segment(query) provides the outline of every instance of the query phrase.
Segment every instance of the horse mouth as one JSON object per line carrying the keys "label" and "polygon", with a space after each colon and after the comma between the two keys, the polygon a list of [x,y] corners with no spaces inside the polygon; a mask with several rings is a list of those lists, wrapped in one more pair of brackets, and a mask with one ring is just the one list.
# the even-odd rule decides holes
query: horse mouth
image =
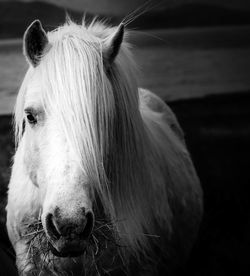
{"label": "horse mouth", "polygon": [[49,244],[48,242],[49,248],[53,255],[57,256],[58,257],[65,257],[63,258],[70,257],[77,257],[83,255],[86,249],[87,248],[71,249],[66,249],[68,250],[62,249],[59,251],[49,242]]}

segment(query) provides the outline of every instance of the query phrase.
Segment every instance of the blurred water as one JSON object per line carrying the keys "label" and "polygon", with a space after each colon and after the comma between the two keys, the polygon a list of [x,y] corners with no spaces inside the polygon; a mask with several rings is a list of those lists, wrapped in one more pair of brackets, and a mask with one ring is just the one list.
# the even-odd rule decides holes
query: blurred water
{"label": "blurred water", "polygon": [[[227,27],[213,28],[172,30],[156,31],[145,33],[137,33],[132,36],[132,42],[137,45],[134,50],[136,60],[141,72],[138,83],[142,86],[150,89],[166,100],[174,100],[182,98],[199,97],[209,94],[225,93],[250,90],[250,26],[244,27]],[[26,70],[27,66],[22,54],[21,40],[0,42],[0,114],[7,114],[12,111],[17,91]]]}

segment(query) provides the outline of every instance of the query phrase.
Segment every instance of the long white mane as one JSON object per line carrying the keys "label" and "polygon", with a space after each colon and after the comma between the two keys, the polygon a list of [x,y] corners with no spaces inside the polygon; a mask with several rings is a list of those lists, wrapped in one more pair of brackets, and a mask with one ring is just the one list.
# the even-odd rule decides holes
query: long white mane
{"label": "long white mane", "polygon": [[[127,246],[132,254],[136,255],[140,252],[148,252],[151,243],[157,242],[158,228],[165,228],[170,235],[172,230],[173,212],[170,202],[178,191],[178,197],[184,202],[187,189],[194,181],[198,182],[193,169],[187,170],[188,154],[183,142],[165,121],[164,112],[160,112],[150,109],[143,93],[138,93],[136,67],[126,38],[114,63],[111,68],[105,68],[103,60],[103,54],[105,50],[105,41],[114,30],[98,22],[87,25],[79,25],[70,22],[48,34],[49,43],[40,64],[35,70],[38,70],[43,84],[41,98],[46,112],[46,116],[55,115],[84,173],[91,179],[93,200],[98,197],[102,203],[106,214],[114,224],[118,238]],[[30,68],[21,87],[15,110],[16,138],[17,144],[22,138],[26,87],[35,69]]]}

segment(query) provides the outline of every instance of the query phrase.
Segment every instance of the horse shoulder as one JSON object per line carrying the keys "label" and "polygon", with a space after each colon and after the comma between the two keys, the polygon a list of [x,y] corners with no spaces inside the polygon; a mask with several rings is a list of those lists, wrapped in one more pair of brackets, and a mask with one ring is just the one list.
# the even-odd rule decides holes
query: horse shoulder
{"label": "horse shoulder", "polygon": [[184,142],[184,134],[177,119],[175,115],[169,106],[159,97],[155,94],[148,90],[147,89],[139,88],[139,96],[140,108],[142,113],[149,111],[149,110],[159,114],[161,114],[163,120],[172,130],[177,136],[179,138]]}

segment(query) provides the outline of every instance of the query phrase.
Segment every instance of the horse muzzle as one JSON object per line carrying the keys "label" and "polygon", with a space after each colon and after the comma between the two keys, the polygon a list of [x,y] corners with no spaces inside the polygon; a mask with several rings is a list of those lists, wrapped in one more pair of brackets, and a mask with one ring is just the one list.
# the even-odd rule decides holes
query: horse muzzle
{"label": "horse muzzle", "polygon": [[55,208],[55,212],[46,214],[44,221],[44,227],[49,243],[51,251],[53,254],[59,257],[73,257],[78,256],[83,254],[85,250],[88,243],[88,239],[92,232],[94,224],[94,215],[92,211],[85,212],[84,208],[78,213],[77,217],[63,217],[60,212],[59,208]]}

